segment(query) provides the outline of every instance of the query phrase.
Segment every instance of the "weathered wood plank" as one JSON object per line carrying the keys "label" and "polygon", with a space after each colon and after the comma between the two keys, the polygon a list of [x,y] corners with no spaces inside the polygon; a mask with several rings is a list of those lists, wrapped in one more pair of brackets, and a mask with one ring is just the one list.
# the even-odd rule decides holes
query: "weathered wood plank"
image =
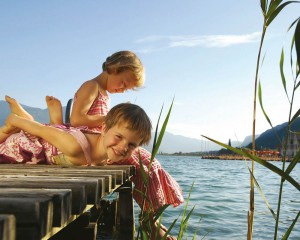
{"label": "weathered wood plank", "polygon": [[[98,195],[100,196],[96,196],[96,201],[98,202],[99,197],[103,197],[107,192],[111,192],[112,188],[112,176],[110,175],[106,175],[102,176],[91,174],[87,175],[86,173],[73,173],[55,172],[47,173],[43,172],[29,171],[28,170],[24,171],[19,171],[15,169],[13,170],[2,172],[0,172],[0,179],[2,178],[27,177],[35,177],[49,179],[58,179],[62,181],[64,181],[64,179],[82,179],[80,180],[89,179],[93,181],[94,181],[98,178]],[[91,189],[91,185],[89,188],[88,186],[88,191],[92,190]]]}
{"label": "weathered wood plank", "polygon": [[50,181],[46,183],[44,182],[20,182],[12,181],[8,182],[0,181],[0,188],[37,188],[58,189],[71,189],[72,191],[72,214],[75,215],[79,214],[83,212],[87,205],[86,192],[86,186],[77,184],[77,182],[71,183],[64,183],[62,182],[58,184],[59,183],[54,183]]}
{"label": "weathered wood plank", "polygon": [[0,239],[3,240],[15,240],[16,238],[16,220],[14,215],[8,214],[0,214]]}
{"label": "weathered wood plank", "polygon": [[3,214],[12,214],[16,217],[17,233],[17,239],[24,239],[23,236],[18,236],[18,227],[22,227],[25,228],[30,227],[34,227],[38,229],[39,238],[41,238],[47,234],[52,229],[53,215],[53,204],[52,199],[48,197],[18,198],[4,198],[0,197],[0,212]]}
{"label": "weathered wood plank", "polygon": [[95,204],[98,202],[100,194],[99,191],[103,192],[102,191],[102,185],[104,185],[105,184],[101,181],[102,179],[79,177],[74,178],[58,176],[52,177],[54,176],[49,176],[45,177],[41,176],[30,176],[10,175],[6,176],[4,175],[0,175],[0,180],[3,182],[9,182],[13,181],[26,182],[34,184],[37,182],[45,183],[45,187],[50,182],[54,184],[61,184],[70,183],[75,184],[82,185],[86,186],[87,202],[89,204]]}
{"label": "weathered wood plank", "polygon": [[117,168],[117,166],[110,165],[111,166],[88,166],[90,167],[82,166],[72,166],[72,167],[56,165],[44,165],[14,164],[0,164],[0,172],[2,170],[1,169],[6,170],[13,169],[17,169],[21,171],[25,171],[19,169],[31,169],[42,170],[45,172],[50,172],[57,171],[57,169],[59,169],[63,172],[71,172],[92,173],[97,173],[101,176],[102,175],[115,175],[116,179],[116,183],[119,185],[126,181],[124,181],[124,171],[126,179],[128,177],[126,171],[131,171],[127,169],[130,167],[124,167],[124,165],[117,165],[121,168]]}
{"label": "weathered wood plank", "polygon": [[53,227],[62,227],[71,217],[71,212],[72,198],[70,189],[44,189],[24,188],[0,188],[0,198],[29,198],[38,197],[36,198],[45,197],[50,197],[53,202]]}

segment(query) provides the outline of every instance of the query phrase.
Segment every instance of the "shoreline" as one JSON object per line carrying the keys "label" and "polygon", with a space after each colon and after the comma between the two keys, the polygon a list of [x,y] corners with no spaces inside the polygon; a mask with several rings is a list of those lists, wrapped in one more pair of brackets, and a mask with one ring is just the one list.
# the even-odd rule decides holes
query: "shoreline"
{"label": "shoreline", "polygon": [[[251,160],[250,158],[239,155],[205,155],[200,157],[202,158],[200,159],[207,159],[224,160]],[[261,159],[267,161],[282,161],[282,158],[279,156],[257,156]],[[289,161],[288,159],[287,161]]]}

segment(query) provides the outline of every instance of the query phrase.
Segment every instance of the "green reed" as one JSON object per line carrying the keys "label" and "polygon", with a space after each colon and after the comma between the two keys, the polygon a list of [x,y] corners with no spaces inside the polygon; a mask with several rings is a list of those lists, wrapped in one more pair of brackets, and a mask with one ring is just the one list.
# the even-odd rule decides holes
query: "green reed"
{"label": "green reed", "polygon": [[[242,155],[251,159],[251,170],[249,167],[250,177],[250,208],[248,212],[248,228],[247,239],[252,240],[254,213],[254,185],[256,185],[274,218],[275,220],[274,239],[277,239],[278,226],[280,214],[280,210],[284,181],[288,181],[290,183],[300,192],[300,186],[298,182],[290,176],[290,174],[300,158],[300,151],[297,153],[285,171],[287,145],[289,140],[290,132],[290,128],[292,124],[300,115],[300,109],[292,116],[292,113],[295,93],[300,84],[299,78],[300,54],[300,23],[299,18],[292,23],[288,30],[290,30],[295,24],[296,26],[291,45],[290,62],[293,78],[293,88],[291,93],[291,97],[289,97],[286,85],[286,81],[284,71],[284,51],[281,52],[280,65],[279,63],[282,83],[289,102],[289,108],[288,125],[286,133],[285,142],[281,144],[283,147],[283,154],[282,158],[283,164],[281,169],[261,159],[255,155],[255,137],[256,115],[256,101],[258,96],[261,109],[266,119],[273,129],[273,126],[263,106],[261,84],[259,81],[259,74],[260,66],[262,62],[261,57],[262,48],[267,30],[271,23],[286,6],[292,3],[299,3],[299,1],[292,1],[272,0],[271,1],[265,0],[260,0],[260,4],[263,16],[263,25],[260,44],[257,58],[255,79],[254,84],[253,118],[252,127],[252,153],[250,153],[245,149],[238,149],[209,138],[207,136],[206,138],[234,152]],[[281,176],[277,210],[277,214],[271,209],[257,181],[254,176],[254,162],[258,163]],[[286,232],[282,239],[287,239],[295,224],[296,223],[300,213],[299,211],[292,224]],[[296,51],[296,59],[295,64],[293,61],[293,50]]]}
{"label": "green reed", "polygon": [[[148,185],[150,170],[155,157],[158,151],[164,135],[170,115],[172,110],[174,99],[173,100],[167,114],[160,131],[158,131],[158,128],[163,108],[161,109],[156,127],[151,155],[151,159],[149,165],[147,166],[148,174],[145,171],[142,164],[141,157],[139,157],[140,168],[144,187],[143,191],[135,190],[136,191],[143,196],[143,201],[139,216],[139,224],[138,231],[136,239],[148,240],[149,239],[158,239],[158,233],[159,229],[162,224],[163,214],[166,209],[167,209],[168,205],[161,206],[157,211],[154,211],[150,200],[148,199],[146,194]],[[177,238],[179,240],[183,239],[184,236],[188,229],[188,222],[193,212],[195,206],[190,210],[188,210],[188,205],[192,190],[193,183],[186,201],[184,209],[181,215],[180,227]],[[178,216],[172,223],[161,240],[165,240],[170,232],[177,222],[180,216]],[[150,205],[150,209],[145,210],[145,205],[146,202]],[[153,232],[153,226],[157,223],[157,227],[155,232]],[[193,239],[196,239],[197,229],[194,234]]]}

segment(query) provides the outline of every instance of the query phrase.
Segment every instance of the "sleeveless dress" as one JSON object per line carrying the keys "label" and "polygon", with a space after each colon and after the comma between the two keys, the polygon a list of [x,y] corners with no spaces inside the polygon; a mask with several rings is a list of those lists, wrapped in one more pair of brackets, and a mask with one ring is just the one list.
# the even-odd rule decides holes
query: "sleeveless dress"
{"label": "sleeveless dress", "polygon": [[[87,113],[89,115],[99,115],[103,116],[107,115],[108,111],[109,111],[110,99],[108,95],[104,95],[99,89],[97,98],[94,101],[91,107]],[[79,126],[81,127],[76,127],[87,133],[101,133],[102,131],[102,126],[90,128],[87,126]],[[77,94],[75,92],[74,100],[74,104],[77,99]]]}
{"label": "sleeveless dress", "polygon": [[[69,165],[73,164],[67,160],[69,159],[64,158],[61,152],[55,147],[43,139],[39,138],[28,133],[23,131],[18,132],[8,137],[4,143],[0,143],[0,163],[10,163],[12,164],[17,163],[30,164]],[[75,138],[82,148],[86,159],[86,166],[91,165],[90,151],[90,147],[88,142],[85,136],[79,129],[62,125],[51,125],[62,130],[70,133]]]}
{"label": "sleeveless dress", "polygon": [[[147,196],[153,206],[146,201],[145,204],[145,209],[148,209],[152,208],[156,211],[160,206],[173,204],[174,208],[184,202],[181,188],[173,177],[171,177],[169,173],[165,171],[157,160],[158,159],[154,159],[150,172],[148,188],[147,192]],[[146,172],[148,172],[148,167],[151,158],[151,154],[145,149],[140,147],[132,154],[131,158],[115,164],[127,164],[134,165],[137,170],[137,174],[132,179],[136,189],[143,192],[143,185],[142,178],[140,170],[139,158],[139,154],[140,154],[143,166]],[[98,114],[102,115],[106,115],[109,110],[110,101],[109,96],[105,96],[99,91],[98,97],[96,98],[88,112],[89,114],[94,115]],[[134,191],[133,194],[134,198],[141,208],[142,205],[142,195],[138,191]],[[80,127],[81,131],[88,132],[101,133],[101,127],[96,128]],[[76,95],[75,93],[74,101],[76,101]]]}

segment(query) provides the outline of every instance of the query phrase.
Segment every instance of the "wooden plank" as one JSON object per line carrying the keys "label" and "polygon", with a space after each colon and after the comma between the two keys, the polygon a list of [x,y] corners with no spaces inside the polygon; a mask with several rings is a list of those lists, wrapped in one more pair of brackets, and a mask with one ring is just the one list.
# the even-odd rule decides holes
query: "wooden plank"
{"label": "wooden plank", "polygon": [[[56,172],[48,173],[50,172],[44,173],[46,172],[27,171],[29,170],[23,171],[19,171],[15,169],[12,171],[13,170],[2,172],[0,172],[0,178],[4,178],[23,177],[41,177],[47,179],[52,178],[59,179],[63,181],[65,179],[79,179],[83,180],[86,179],[90,179],[94,182],[97,178],[98,180],[98,195],[100,196],[96,196],[96,200],[98,203],[99,197],[103,197],[107,192],[111,192],[112,188],[112,176],[110,175],[105,175],[100,177],[99,175],[89,174],[87,177],[87,174],[79,172],[80,173],[72,173]],[[91,190],[89,186],[88,192],[90,190]]]}
{"label": "wooden plank", "polygon": [[16,217],[17,235],[17,239],[26,239],[23,237],[18,236],[18,227],[29,228],[34,227],[37,231],[40,239],[41,238],[46,235],[52,229],[53,213],[53,204],[51,198],[47,197],[42,197],[36,198],[38,197],[28,198],[4,198],[0,197],[0,212],[3,214],[12,214]]}
{"label": "wooden plank", "polygon": [[45,187],[50,182],[54,184],[60,184],[71,183],[81,185],[85,185],[86,187],[87,201],[88,204],[96,204],[99,200],[99,195],[100,197],[99,191],[103,192],[102,191],[102,185],[105,184],[101,181],[102,179],[89,178],[81,177],[72,178],[68,177],[61,177],[63,176],[57,177],[49,176],[45,177],[41,176],[30,176],[10,175],[6,176],[4,175],[0,175],[0,178],[2,182],[18,181],[22,182],[26,182],[34,184],[37,182],[45,183]]}
{"label": "wooden plank", "polygon": [[116,180],[116,184],[120,185],[124,182],[124,178],[123,174],[125,170],[121,168],[120,170],[115,167],[113,167],[107,168],[105,165],[105,168],[96,166],[88,166],[90,167],[82,166],[74,166],[70,167],[57,165],[40,165],[18,164],[0,164],[0,170],[4,170],[4,174],[6,171],[11,171],[11,169],[16,169],[21,172],[23,172],[29,169],[30,169],[31,172],[33,168],[34,169],[38,171],[50,172],[49,173],[58,171],[58,168],[61,172],[68,173],[80,173],[78,172],[84,173],[89,176],[89,173],[99,174],[99,176],[104,175],[111,175],[115,176]]}
{"label": "wooden plank", "polygon": [[0,198],[17,198],[48,197],[53,201],[53,227],[62,227],[71,218],[71,214],[72,198],[70,189],[44,189],[24,188],[0,188]]}
{"label": "wooden plank", "polygon": [[10,181],[8,182],[0,181],[0,188],[37,188],[58,189],[71,189],[72,193],[72,214],[75,215],[79,214],[83,212],[87,205],[86,194],[86,186],[84,185],[78,185],[77,182],[71,183],[65,183],[61,182],[58,184],[59,183],[54,183],[50,181],[46,183],[44,182],[22,182]]}
{"label": "wooden plank", "polygon": [[16,238],[16,220],[14,215],[8,214],[0,214],[0,239],[3,240],[15,240]]}

